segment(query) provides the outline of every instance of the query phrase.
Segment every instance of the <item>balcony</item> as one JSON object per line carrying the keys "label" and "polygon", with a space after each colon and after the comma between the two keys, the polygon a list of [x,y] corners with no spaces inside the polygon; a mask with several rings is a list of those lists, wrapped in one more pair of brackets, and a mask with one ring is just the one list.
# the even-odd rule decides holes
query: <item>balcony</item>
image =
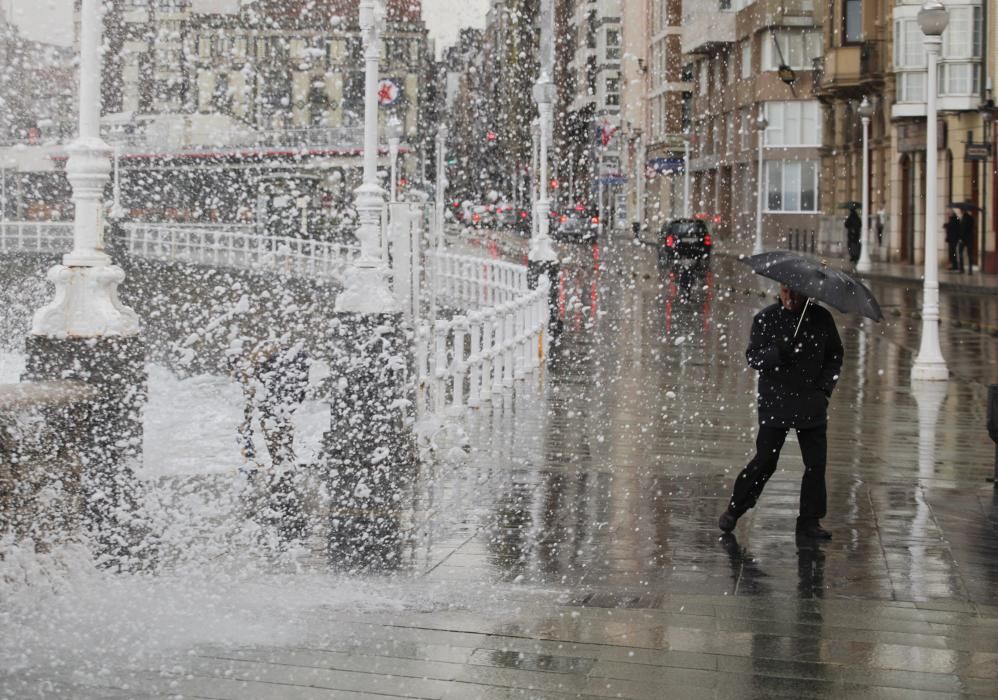
{"label": "balcony", "polygon": [[729,9],[721,9],[722,6],[730,6],[730,2],[719,0],[699,0],[694,3],[685,3],[681,41],[682,53],[712,53],[725,44],[733,43],[737,40],[736,25],[736,13]]}
{"label": "balcony", "polygon": [[744,10],[747,31],[757,27],[814,27],[820,25],[822,10],[820,3],[815,0],[760,0]]}
{"label": "balcony", "polygon": [[830,48],[825,56],[815,61],[814,76],[815,94],[832,96],[836,93],[858,93],[871,84],[881,83],[884,77],[883,68],[880,64],[878,47],[872,42]]}

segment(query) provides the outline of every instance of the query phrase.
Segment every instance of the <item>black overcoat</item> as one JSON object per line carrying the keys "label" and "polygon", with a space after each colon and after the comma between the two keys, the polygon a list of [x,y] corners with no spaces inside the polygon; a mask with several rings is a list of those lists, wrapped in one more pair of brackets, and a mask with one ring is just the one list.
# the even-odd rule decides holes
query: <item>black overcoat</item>
{"label": "black overcoat", "polygon": [[808,307],[796,339],[793,335],[801,313],[788,311],[779,302],[765,308],[755,316],[746,357],[749,365],[759,371],[758,390],[758,416],[760,425],[783,428],[811,428],[827,423],[827,402],[839,378],[843,355],[843,347],[833,317],[828,310],[812,303]]}

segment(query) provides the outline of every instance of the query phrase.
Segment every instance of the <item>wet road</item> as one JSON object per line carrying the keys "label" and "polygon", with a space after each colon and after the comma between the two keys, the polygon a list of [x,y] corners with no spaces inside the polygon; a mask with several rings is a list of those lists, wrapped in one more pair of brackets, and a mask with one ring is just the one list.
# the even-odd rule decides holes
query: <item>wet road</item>
{"label": "wet road", "polygon": [[776,293],[774,284],[754,278],[730,259],[718,258],[705,276],[660,274],[650,248],[630,244],[618,247],[566,246],[561,301],[563,327],[543,372],[467,420],[470,453],[422,467],[400,497],[398,527],[407,531],[401,572],[350,579],[350,585],[376,587],[386,579],[419,596],[400,595],[398,608],[369,610],[315,602],[291,642],[197,646],[149,670],[97,673],[62,697],[347,698],[767,698],[772,697],[857,698],[998,697],[998,498],[989,482],[995,452],[984,427],[986,384],[995,377],[998,343],[990,334],[998,309],[996,301],[943,295],[942,347],[955,377],[945,385],[913,391],[907,377],[919,336],[916,292],[875,283],[887,320],[882,324],[836,315],[846,352],[842,375],[829,410],[829,543],[798,542],[793,535],[802,465],[793,436],[758,506],[740,521],[733,537],[721,538],[715,523],[753,446],[755,373],[745,368],[744,351],[752,316]]}

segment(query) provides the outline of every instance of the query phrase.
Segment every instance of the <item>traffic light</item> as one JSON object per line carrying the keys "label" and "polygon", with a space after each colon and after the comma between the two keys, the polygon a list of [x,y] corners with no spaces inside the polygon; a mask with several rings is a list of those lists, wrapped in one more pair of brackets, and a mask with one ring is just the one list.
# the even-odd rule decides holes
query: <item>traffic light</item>
{"label": "traffic light", "polygon": [[553,177],[550,181],[550,185],[551,189],[555,190],[559,188],[559,183],[558,179],[554,178]]}
{"label": "traffic light", "polygon": [[491,130],[487,132],[486,137],[489,142],[494,142],[496,141],[498,136],[496,132]]}

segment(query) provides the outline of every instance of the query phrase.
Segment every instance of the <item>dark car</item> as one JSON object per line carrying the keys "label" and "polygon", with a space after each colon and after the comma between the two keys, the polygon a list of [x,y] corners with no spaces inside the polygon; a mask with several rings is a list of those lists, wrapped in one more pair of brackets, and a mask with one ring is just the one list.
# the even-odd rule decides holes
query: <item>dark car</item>
{"label": "dark car", "polygon": [[592,241],[596,239],[598,234],[598,219],[588,215],[583,211],[576,210],[564,213],[558,217],[556,228],[554,228],[554,238],[565,241]]}
{"label": "dark car", "polygon": [[666,224],[660,232],[658,244],[658,259],[660,264],[667,265],[682,264],[688,266],[707,267],[709,263],[713,241],[709,229],[704,221],[697,219],[676,219]]}

